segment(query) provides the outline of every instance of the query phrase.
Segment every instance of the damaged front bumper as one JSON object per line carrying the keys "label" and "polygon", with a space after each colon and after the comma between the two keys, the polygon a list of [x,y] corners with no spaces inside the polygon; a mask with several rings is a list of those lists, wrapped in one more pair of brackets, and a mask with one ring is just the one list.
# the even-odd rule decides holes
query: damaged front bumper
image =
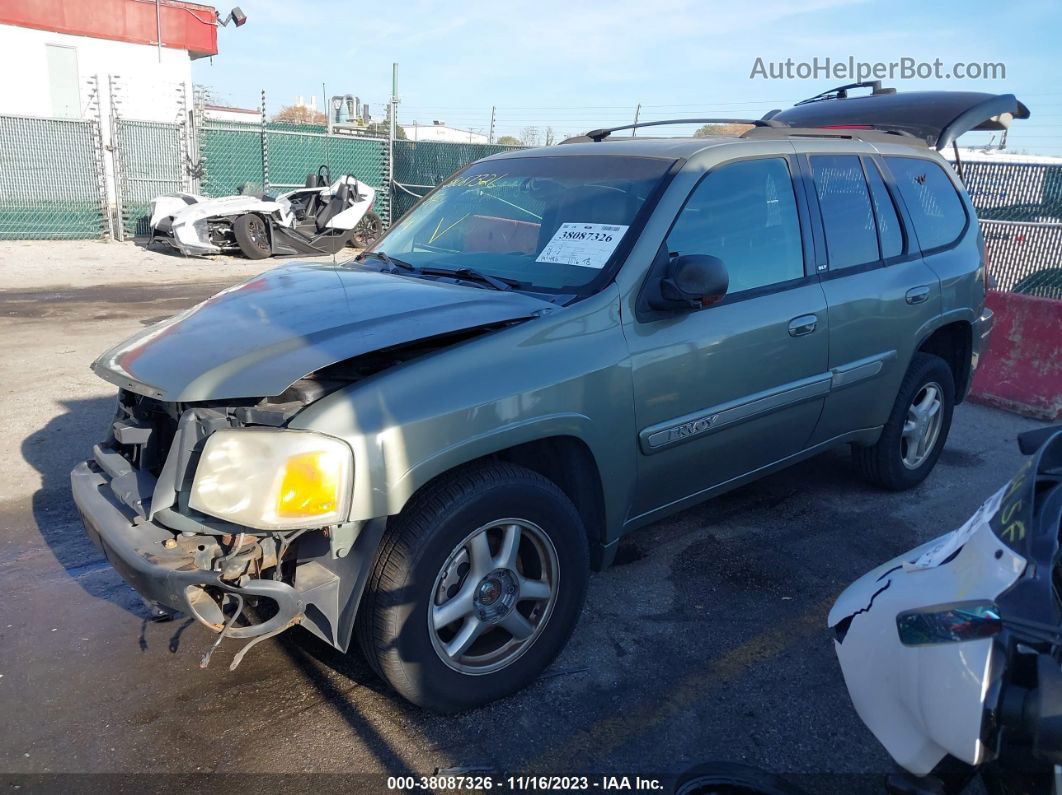
{"label": "damaged front bumper", "polygon": [[220,254],[234,247],[234,240],[231,245],[222,246],[215,243],[211,238],[210,222],[206,220],[191,222],[174,221],[172,217],[162,218],[152,229],[149,244],[159,243],[167,245],[187,256],[207,256]]}
{"label": "damaged front bumper", "polygon": [[[121,500],[112,487],[113,482],[95,460],[77,464],[71,473],[72,494],[88,534],[119,574],[149,603],[190,615],[209,628],[232,638],[250,638],[274,634],[300,621],[305,611],[304,599],[295,588],[283,581],[242,577],[237,581],[223,580],[223,572],[204,569],[197,565],[192,546],[176,544],[177,533],[132,513],[127,506],[128,494]],[[233,594],[247,600],[267,599],[276,604],[276,612],[265,621],[248,626],[226,626],[225,616],[214,597],[220,594]]]}

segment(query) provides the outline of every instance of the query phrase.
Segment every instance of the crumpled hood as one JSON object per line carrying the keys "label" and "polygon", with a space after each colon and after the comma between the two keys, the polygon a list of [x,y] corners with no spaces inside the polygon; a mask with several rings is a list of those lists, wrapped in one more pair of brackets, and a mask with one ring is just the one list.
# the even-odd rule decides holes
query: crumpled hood
{"label": "crumpled hood", "polygon": [[293,263],[270,271],[220,293],[193,308],[141,332],[101,355],[91,367],[99,376],[123,388],[166,401],[180,402],[276,396],[301,377],[332,364],[369,352],[479,326],[532,317],[557,307],[546,301],[515,292],[503,292],[424,279],[386,274],[358,267]]}

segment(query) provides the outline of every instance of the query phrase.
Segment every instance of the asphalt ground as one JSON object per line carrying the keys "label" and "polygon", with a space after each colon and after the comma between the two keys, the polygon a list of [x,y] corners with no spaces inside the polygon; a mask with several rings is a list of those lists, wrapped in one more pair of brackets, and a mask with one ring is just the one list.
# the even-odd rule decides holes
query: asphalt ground
{"label": "asphalt ground", "polygon": [[[93,791],[259,786],[259,774],[316,774],[325,778],[283,778],[288,791],[384,789],[387,775],[424,775],[454,767],[513,775],[666,775],[707,759],[741,762],[784,774],[810,792],[879,792],[892,763],[851,708],[824,621],[832,601],[847,584],[877,564],[961,524],[1021,463],[1014,436],[1037,423],[981,406],[960,406],[941,462],[924,485],[906,494],[885,493],[861,482],[843,450],[826,454],[634,533],[624,541],[613,569],[592,575],[586,607],[571,642],[552,667],[531,687],[500,702],[456,716],[431,715],[394,696],[355,653],[342,656],[299,628],[259,645],[234,673],[226,667],[238,644],[225,643],[207,671],[198,662],[215,636],[187,620],[156,624],[83,533],[69,495],[68,472],[98,441],[111,416],[114,390],[87,369],[96,354],[140,327],[191,305],[239,279],[223,267],[144,282],[118,274],[100,284],[29,286],[4,278],[0,248],[0,383],[5,411],[0,449],[5,464],[0,489],[0,782],[9,788]],[[98,774],[142,774],[138,779]]]}

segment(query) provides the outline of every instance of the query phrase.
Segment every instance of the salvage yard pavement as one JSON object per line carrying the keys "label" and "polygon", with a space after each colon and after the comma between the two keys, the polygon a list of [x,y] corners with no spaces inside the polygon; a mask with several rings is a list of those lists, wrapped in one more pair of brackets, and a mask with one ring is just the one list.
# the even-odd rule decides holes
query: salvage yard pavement
{"label": "salvage yard pavement", "polygon": [[451,767],[489,768],[501,774],[662,773],[714,758],[743,762],[787,774],[811,792],[878,792],[892,762],[854,714],[824,625],[830,603],[849,582],[888,559],[961,524],[1020,464],[1014,437],[1037,423],[968,403],[958,407],[949,441],[935,473],[912,493],[885,493],[863,484],[843,450],[829,453],[646,528],[624,539],[614,568],[592,576],[586,608],[567,649],[533,687],[495,704],[456,716],[433,716],[390,694],[359,657],[334,652],[299,628],[259,645],[234,673],[226,669],[237,642],[225,642],[207,671],[197,666],[214,636],[185,619],[156,624],[83,533],[69,494],[68,470],[89,454],[111,417],[115,389],[89,372],[88,365],[102,350],[149,323],[162,319],[276,263],[235,259],[187,260],[124,243],[0,243],[0,379],[5,413],[0,448],[5,463],[0,498],[0,703],[0,782],[20,773],[68,772],[373,773],[420,776]]}

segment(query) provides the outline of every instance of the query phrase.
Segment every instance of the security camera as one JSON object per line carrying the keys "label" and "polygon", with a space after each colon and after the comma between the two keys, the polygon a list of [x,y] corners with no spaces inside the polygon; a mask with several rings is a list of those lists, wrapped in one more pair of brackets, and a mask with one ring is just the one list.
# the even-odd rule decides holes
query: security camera
{"label": "security camera", "polygon": [[217,14],[218,22],[223,26],[227,26],[231,22],[235,23],[236,28],[242,26],[247,20],[247,15],[237,6],[232,9],[226,17],[222,18],[219,12]]}

